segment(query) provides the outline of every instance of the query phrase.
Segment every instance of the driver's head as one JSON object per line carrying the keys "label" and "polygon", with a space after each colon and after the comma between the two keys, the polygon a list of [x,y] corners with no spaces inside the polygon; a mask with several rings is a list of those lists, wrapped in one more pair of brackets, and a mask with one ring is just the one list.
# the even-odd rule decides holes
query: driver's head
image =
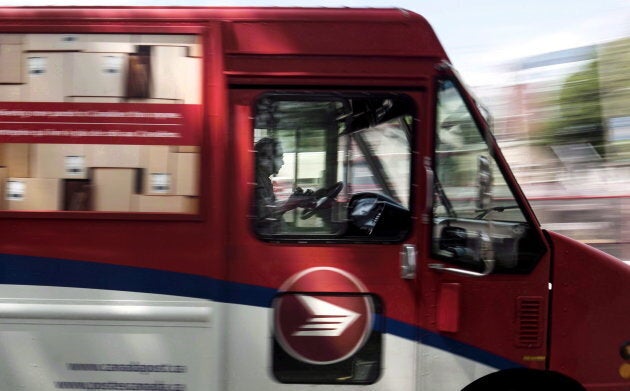
{"label": "driver's head", "polygon": [[257,169],[266,175],[277,174],[284,164],[282,147],[279,141],[268,137],[264,137],[255,143],[256,161]]}

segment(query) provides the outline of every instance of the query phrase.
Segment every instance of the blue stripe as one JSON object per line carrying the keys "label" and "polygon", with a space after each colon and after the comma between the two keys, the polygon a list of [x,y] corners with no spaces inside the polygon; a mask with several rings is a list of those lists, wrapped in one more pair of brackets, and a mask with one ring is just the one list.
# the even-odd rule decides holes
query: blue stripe
{"label": "blue stripe", "polygon": [[420,342],[425,345],[433,347],[456,355],[461,356],[497,369],[501,369],[520,368],[522,365],[512,361],[472,346],[442,335],[424,330],[421,330]]}
{"label": "blue stripe", "polygon": [[445,336],[399,321],[387,318],[386,321],[386,332],[409,340],[418,341],[423,344],[429,346],[460,356],[465,357],[474,361],[499,369],[505,369],[522,367],[522,365],[487,352],[475,347]]}
{"label": "blue stripe", "polygon": [[[125,291],[197,298],[227,303],[263,307],[270,307],[277,290],[269,288],[232,282],[189,274],[91,262],[71,261],[69,260],[0,254],[0,284],[50,286]],[[384,332],[406,339],[415,341],[500,369],[520,367],[521,365],[455,340],[394,319],[384,318]]]}
{"label": "blue stripe", "polygon": [[419,340],[419,328],[410,324],[395,320],[387,318],[385,331],[390,334],[398,336],[406,339],[415,341]]}
{"label": "blue stripe", "polygon": [[35,257],[0,254],[0,284],[53,286],[138,292],[197,298],[229,303],[268,307],[276,292],[274,289],[229,282],[202,276],[174,272],[107,264]]}

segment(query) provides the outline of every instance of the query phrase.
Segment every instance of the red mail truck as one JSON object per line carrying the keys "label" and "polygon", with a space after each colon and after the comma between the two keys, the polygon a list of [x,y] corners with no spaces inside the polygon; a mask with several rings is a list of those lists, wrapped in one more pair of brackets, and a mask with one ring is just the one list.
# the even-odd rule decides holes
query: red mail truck
{"label": "red mail truck", "polygon": [[431,27],[421,16],[401,9],[102,7],[18,8],[0,8],[0,354],[0,377],[3,390],[322,390],[523,390],[538,389],[618,391],[630,389],[630,268],[623,262],[569,238],[542,229],[492,135],[492,121],[458,77]]}

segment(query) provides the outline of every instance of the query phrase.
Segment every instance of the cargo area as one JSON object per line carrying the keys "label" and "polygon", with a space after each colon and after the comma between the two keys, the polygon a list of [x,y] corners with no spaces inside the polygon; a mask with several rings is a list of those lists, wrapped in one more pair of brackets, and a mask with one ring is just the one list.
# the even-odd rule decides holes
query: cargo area
{"label": "cargo area", "polygon": [[[197,35],[113,34],[0,34],[0,102],[40,102],[69,104],[94,104],[86,107],[92,110],[100,104],[121,104],[122,110],[128,110],[124,104],[151,104],[146,107],[165,104],[200,105],[202,68],[201,45]],[[151,145],[128,144],[115,140],[110,143],[56,143],[32,137],[34,142],[6,142],[0,145],[1,210],[30,211],[84,211],[197,213],[200,147],[196,145]],[[32,132],[47,131],[46,125],[33,118],[26,126]],[[76,127],[88,119],[68,118],[68,123]],[[95,125],[107,125],[99,118],[92,118]],[[132,129],[136,124],[127,125]]]}

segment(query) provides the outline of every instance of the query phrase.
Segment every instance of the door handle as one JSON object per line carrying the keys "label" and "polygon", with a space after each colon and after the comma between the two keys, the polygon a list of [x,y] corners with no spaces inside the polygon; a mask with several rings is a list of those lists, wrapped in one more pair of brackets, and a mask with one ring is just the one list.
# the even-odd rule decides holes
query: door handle
{"label": "door handle", "polygon": [[400,254],[401,274],[401,278],[406,279],[414,279],[416,274],[417,264],[417,253],[415,245],[411,244],[403,244]]}

